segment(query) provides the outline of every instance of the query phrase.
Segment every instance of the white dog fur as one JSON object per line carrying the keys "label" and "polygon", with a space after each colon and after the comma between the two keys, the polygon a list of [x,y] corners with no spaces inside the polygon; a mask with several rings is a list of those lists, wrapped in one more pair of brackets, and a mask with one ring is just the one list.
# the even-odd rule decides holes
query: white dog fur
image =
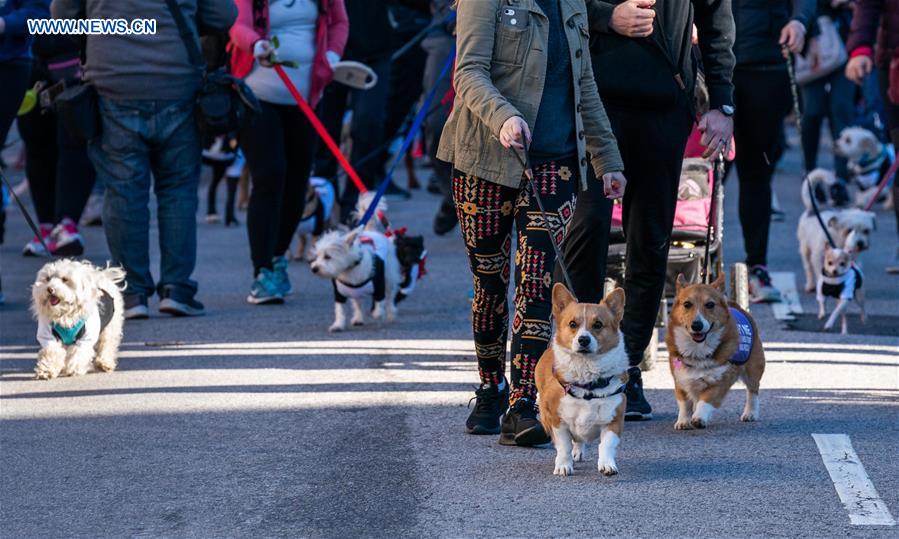
{"label": "white dog fur", "polygon": [[[117,367],[118,349],[121,341],[124,318],[124,304],[121,291],[125,277],[125,271],[117,267],[99,268],[87,262],[64,259],[47,263],[38,273],[32,288],[32,311],[38,322],[37,338],[41,345],[35,370],[38,379],[50,379],[60,376],[76,376],[86,374],[92,367],[107,372],[113,371]],[[55,323],[64,328],[74,328],[80,321],[84,321],[84,334],[71,345],[66,345],[54,336],[50,326]],[[101,301],[104,291],[113,301],[113,312],[105,327],[101,327]]]}
{"label": "white dog fur", "polygon": [[[843,129],[834,144],[835,153],[847,159],[851,177],[858,190],[853,198],[856,206],[862,208],[866,207],[877,191],[877,183],[881,178],[881,165],[877,166],[868,172],[864,173],[859,172],[862,162],[882,155],[885,160],[893,158],[892,152],[884,152],[884,144],[879,141],[873,132],[861,127],[854,126]],[[892,193],[890,189],[886,189],[881,193],[885,196],[883,207],[888,210],[896,202],[892,200]],[[876,163],[882,163],[883,159],[879,159]]]}
{"label": "white dog fur", "polygon": [[[809,190],[809,182],[813,191],[819,186],[824,188],[823,192],[828,192],[827,188],[837,180],[830,171],[818,168],[812,171],[802,183],[801,196],[806,209],[798,221],[797,236],[800,246],[799,251],[803,264],[806,278],[805,291],[812,292],[816,289],[817,276],[821,274],[827,238],[815,215]],[[855,259],[860,252],[870,248],[870,233],[876,229],[876,218],[874,213],[853,208],[844,210],[829,208],[827,204],[818,203],[821,217],[837,246],[844,249]]]}

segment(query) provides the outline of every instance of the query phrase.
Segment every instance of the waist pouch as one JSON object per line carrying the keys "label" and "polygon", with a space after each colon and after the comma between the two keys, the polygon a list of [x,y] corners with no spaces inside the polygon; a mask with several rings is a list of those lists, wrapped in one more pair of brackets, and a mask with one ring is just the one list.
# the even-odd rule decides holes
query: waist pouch
{"label": "waist pouch", "polygon": [[81,141],[88,141],[98,136],[100,132],[100,121],[98,99],[98,95],[92,84],[83,83],[68,87],[57,96],[54,103],[59,120],[72,137]]}

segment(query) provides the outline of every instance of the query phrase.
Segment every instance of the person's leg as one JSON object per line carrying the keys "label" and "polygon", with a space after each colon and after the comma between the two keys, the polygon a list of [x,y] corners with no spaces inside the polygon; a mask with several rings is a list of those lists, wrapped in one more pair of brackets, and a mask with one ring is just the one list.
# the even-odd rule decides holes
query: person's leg
{"label": "person's leg", "polygon": [[[563,255],[575,294],[581,302],[599,303],[603,297],[610,233],[612,210],[612,201],[605,196],[602,184],[596,177],[592,166],[588,166],[588,189],[584,191],[579,189],[575,211],[563,248]],[[554,279],[557,282],[565,283],[560,264],[556,264]],[[619,150],[622,151],[622,142],[619,138]]]}
{"label": "person's leg", "polygon": [[281,110],[285,138],[284,143],[286,158],[286,173],[280,211],[280,221],[274,246],[274,256],[283,256],[288,249],[302,217],[311,169],[315,133],[311,125],[301,112],[294,107]]}
{"label": "person's leg", "polygon": [[828,97],[826,89],[829,79],[825,78],[800,86],[803,100],[801,141],[803,150],[805,170],[810,171],[816,168],[821,134],[821,129],[823,121],[828,112]]}
{"label": "person's leg", "polygon": [[436,159],[438,144],[453,101],[442,102],[451,86],[451,74],[438,81],[440,71],[455,43],[449,35],[442,35],[425,38],[422,43],[422,47],[426,52],[427,56],[424,73],[424,89],[429,92],[437,84],[437,89],[432,108],[440,102],[440,108],[428,116],[425,120],[424,129],[427,151],[432,163],[433,173],[443,198],[442,202],[434,221],[434,231],[439,235],[447,233],[456,226],[457,220],[452,194],[452,166]]}
{"label": "person's leg", "polygon": [[242,147],[252,178],[252,187],[247,214],[247,226],[254,277],[258,275],[262,268],[272,270],[272,258],[275,253],[274,246],[279,228],[281,203],[286,175],[286,156],[284,127],[276,105],[262,101],[262,111],[243,127],[240,138]]}
{"label": "person's leg", "polygon": [[474,434],[497,434],[500,430],[499,417],[507,410],[509,389],[504,376],[508,325],[508,310],[507,293],[510,273],[511,235],[514,219],[514,204],[518,190],[489,182],[453,169],[453,195],[458,209],[461,233],[473,277],[474,295],[472,302],[472,328],[481,386],[476,393],[477,403],[466,422],[467,432]]}
{"label": "person's leg", "polygon": [[739,214],[746,252],[746,265],[766,267],[771,205],[771,183],[776,163],[772,157],[777,149],[776,132],[782,127],[783,121],[791,105],[791,100],[788,75],[785,71],[758,71],[746,72],[736,71],[734,78],[738,96],[738,104],[735,119],[736,168],[739,178]]}
{"label": "person's leg", "polygon": [[[899,105],[893,104],[890,100],[888,95],[889,85],[889,69],[879,69],[879,75],[880,81],[879,83],[887,126],[889,130],[890,138],[895,148],[899,148]],[[894,176],[892,189],[893,203],[896,220],[897,234],[899,234],[899,181]],[[899,245],[897,247],[895,264],[887,268],[888,273],[899,273]]]}
{"label": "person's leg", "polygon": [[53,114],[41,114],[40,109],[36,108],[29,113],[17,118],[18,131],[25,145],[26,159],[25,170],[31,196],[38,222],[51,225],[56,223],[56,174],[58,157],[56,125]]}
{"label": "person's leg", "polygon": [[4,146],[10,128],[16,117],[29,83],[31,72],[31,59],[21,59],[20,60],[0,62],[0,102],[0,147]]}
{"label": "person's leg", "polygon": [[[374,188],[380,179],[379,172],[379,164],[377,159],[368,159],[364,163],[359,162],[380,146],[384,140],[385,112],[390,83],[390,63],[389,58],[373,62],[370,66],[378,75],[378,82],[373,88],[364,91],[356,90],[352,91],[351,104],[353,114],[351,130],[352,146],[350,160],[362,180],[369,189]],[[357,189],[351,182],[347,182],[340,204],[344,213],[350,210],[355,206],[359,194]]]}
{"label": "person's leg", "polygon": [[[113,265],[121,265],[126,271],[126,296],[143,301],[143,309],[136,316],[146,316],[146,299],[155,293],[155,285],[150,270],[149,245],[149,192],[151,183],[150,168],[150,150],[145,141],[148,132],[147,119],[151,111],[145,103],[109,100],[101,97],[99,102],[102,124],[100,136],[88,144],[88,155],[105,187],[104,204],[102,221]],[[126,297],[126,308],[138,307]]]}
{"label": "person's leg", "polygon": [[[423,76],[427,59],[427,53],[419,46],[413,46],[404,54],[391,64],[390,75],[390,84],[386,107],[384,134],[385,140],[396,136],[405,119],[422,94],[423,86]],[[415,35],[414,31],[412,34],[396,35],[398,43],[404,43]]]}
{"label": "person's leg", "polygon": [[[856,90],[856,86],[845,77],[844,69],[840,68],[829,77],[830,82],[829,105],[829,122],[832,138],[836,141],[843,129],[852,125],[855,112],[854,99]],[[834,153],[834,169],[837,176],[845,180],[848,176],[847,159]]]}
{"label": "person's leg", "polygon": [[56,178],[56,197],[55,205],[57,222],[69,217],[75,224],[79,221],[88,199],[94,187],[96,172],[87,155],[87,147],[85,142],[74,139],[64,127],[60,124],[56,115],[51,115],[56,124],[58,155]]}
{"label": "person's leg", "polygon": [[[339,145],[340,144],[344,113],[347,107],[349,95],[349,87],[340,83],[331,83],[325,88],[322,98],[317,107],[316,114],[331,136]],[[327,148],[324,143],[316,138],[316,150],[314,170],[314,175],[326,178],[334,182],[338,172],[338,164],[336,159]]]}
{"label": "person's leg", "polygon": [[[191,279],[196,264],[197,250],[197,229],[198,189],[202,150],[194,113],[194,105],[192,99],[176,102],[155,102],[154,129],[151,135],[153,146],[151,161],[158,208],[157,213],[160,255],[160,278],[158,286],[161,297],[184,304],[192,302],[197,290],[197,283]],[[196,304],[198,312],[170,313],[175,314],[202,314],[202,305]]]}

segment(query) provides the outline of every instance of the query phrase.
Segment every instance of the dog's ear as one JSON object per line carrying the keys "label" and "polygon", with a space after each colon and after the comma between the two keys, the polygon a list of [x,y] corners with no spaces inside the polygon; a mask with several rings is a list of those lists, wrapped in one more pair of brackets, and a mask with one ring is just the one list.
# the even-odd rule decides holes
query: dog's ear
{"label": "dog's ear", "polygon": [[878,147],[880,143],[877,140],[873,135],[869,136],[862,136],[860,142],[860,146],[863,150],[866,156],[870,156],[874,155],[878,153]]}
{"label": "dog's ear", "polygon": [[675,283],[676,287],[676,293],[679,293],[681,289],[688,285],[688,283],[683,273],[678,273]]}
{"label": "dog's ear", "polygon": [[825,254],[829,254],[832,250],[832,248],[829,242],[825,240],[824,245],[824,250]]}
{"label": "dog's ear", "polygon": [[607,295],[602,302],[613,314],[617,327],[620,323],[624,313],[625,301],[625,293],[623,289],[619,287],[617,287]]}
{"label": "dog's ear", "polygon": [[557,283],[553,286],[552,295],[552,305],[554,313],[559,313],[570,304],[576,301],[575,297],[571,293],[562,283]]}
{"label": "dog's ear", "polygon": [[352,246],[359,234],[362,230],[361,227],[357,227],[349,232],[345,237],[344,241],[348,246]]}
{"label": "dog's ear", "polygon": [[832,216],[827,222],[827,227],[830,228],[835,228],[839,225],[839,220],[837,216]]}
{"label": "dog's ear", "polygon": [[711,286],[718,290],[718,291],[725,294],[725,272],[721,270],[718,274],[715,280],[711,284]]}

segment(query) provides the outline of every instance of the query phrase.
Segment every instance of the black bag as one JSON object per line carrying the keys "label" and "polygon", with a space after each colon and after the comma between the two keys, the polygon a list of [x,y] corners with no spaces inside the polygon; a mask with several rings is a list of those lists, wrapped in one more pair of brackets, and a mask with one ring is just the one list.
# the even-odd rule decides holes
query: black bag
{"label": "black bag", "polygon": [[223,67],[207,72],[205,60],[195,37],[175,0],[165,0],[179,31],[180,36],[187,50],[191,63],[204,71],[204,78],[197,95],[195,111],[198,124],[202,137],[207,138],[223,135],[237,131],[252,113],[261,111],[261,106],[253,93],[243,80],[234,77]]}
{"label": "black bag", "polygon": [[99,111],[98,95],[92,84],[83,83],[73,86],[69,86],[58,95],[53,102],[59,119],[64,127],[74,139],[81,141],[88,141],[100,135],[101,121]]}

